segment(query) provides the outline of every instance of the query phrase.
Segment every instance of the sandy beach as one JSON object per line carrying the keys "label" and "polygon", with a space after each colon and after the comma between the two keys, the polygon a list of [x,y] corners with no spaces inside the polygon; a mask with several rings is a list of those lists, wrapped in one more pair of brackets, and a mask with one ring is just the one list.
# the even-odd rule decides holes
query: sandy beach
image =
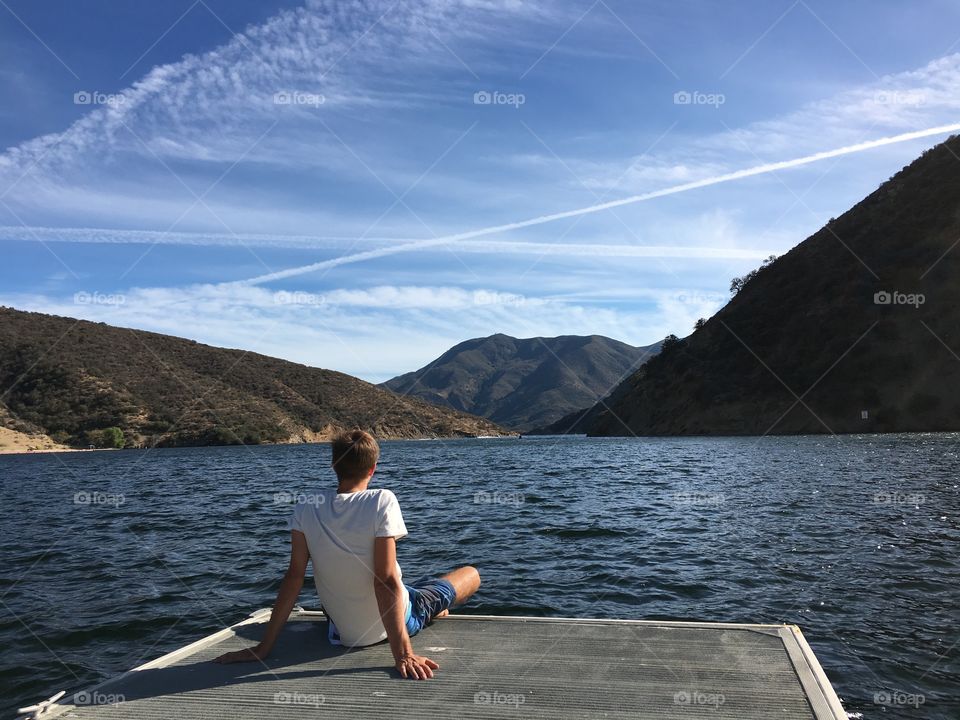
{"label": "sandy beach", "polygon": [[10,454],[42,452],[72,452],[78,450],[55,442],[48,436],[44,434],[27,434],[7,428],[0,427],[0,454]]}

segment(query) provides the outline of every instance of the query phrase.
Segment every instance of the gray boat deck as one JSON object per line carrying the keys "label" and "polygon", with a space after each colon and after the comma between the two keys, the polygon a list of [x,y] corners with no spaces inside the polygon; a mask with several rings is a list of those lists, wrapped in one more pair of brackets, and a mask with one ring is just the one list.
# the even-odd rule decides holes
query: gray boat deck
{"label": "gray boat deck", "polygon": [[269,616],[268,610],[86,691],[65,697],[41,717],[188,720],[195,718],[228,718],[232,720],[317,717],[358,718],[619,718],[743,720],[764,718],[846,720],[846,714],[807,643],[796,626],[505,617],[454,615],[436,621],[413,639],[416,650],[437,660],[442,668],[431,681],[401,680],[393,668],[387,644],[349,651],[328,645],[323,613],[296,609],[267,663],[219,665],[209,661],[223,652],[255,644]]}

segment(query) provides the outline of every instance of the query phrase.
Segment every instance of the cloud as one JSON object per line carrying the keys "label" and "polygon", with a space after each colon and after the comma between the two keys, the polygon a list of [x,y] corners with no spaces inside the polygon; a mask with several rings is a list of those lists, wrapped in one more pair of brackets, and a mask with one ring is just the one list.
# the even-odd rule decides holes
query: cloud
{"label": "cloud", "polygon": [[[855,144],[864,138],[952,121],[960,108],[960,54],[943,58],[915,71],[891,75],[779,117],[696,138],[673,131],[650,155],[597,160],[625,144],[611,141],[620,130],[612,127],[600,154],[592,142],[589,155],[561,160],[544,153],[523,128],[515,128],[523,142],[496,126],[497,145],[490,145],[489,113],[477,115],[468,98],[481,78],[496,77],[505,67],[503,43],[517,41],[534,60],[584,10],[567,3],[547,4],[502,0],[367,0],[344,3],[330,0],[283,12],[208,52],[156,67],[121,93],[123,102],[97,107],[64,131],[40,137],[0,154],[0,193],[27,225],[110,225],[215,232],[305,234],[320,226],[339,236],[360,235],[393,198],[383,185],[398,193],[415,182],[434,159],[465,130],[464,112],[484,119],[465,156],[433,169],[420,181],[421,204],[407,200],[440,236],[451,236],[483,214],[520,218],[519,211],[569,207],[573,191],[627,192],[634,195],[723,175],[742,168],[814,152],[823,146]],[[401,206],[370,233],[400,238],[423,234],[423,226]],[[437,148],[402,142],[407,122],[434,138]],[[323,103],[275,103],[276,92],[322,97]],[[365,189],[363,203],[342,203],[339,188]],[[584,21],[613,22],[607,14],[597,11]],[[220,184],[188,213],[190,205],[216,182]],[[254,172],[266,180],[251,182]]]}
{"label": "cloud", "polygon": [[[306,250],[348,250],[358,245],[371,247],[370,253],[394,254],[396,246],[411,242],[405,238],[315,236],[295,235],[168,232],[95,228],[68,228],[0,226],[0,240],[100,244],[133,244],[154,245],[245,247]],[[698,246],[561,242],[557,243],[505,240],[487,240],[466,243],[457,247],[458,252],[504,255],[526,255],[560,257],[626,258],[633,257],[703,259],[764,259],[773,250],[739,247],[725,247],[722,242]],[[722,216],[712,213],[700,219],[703,226],[692,235],[700,234],[712,240],[720,239],[727,240],[736,237]]]}
{"label": "cloud", "polygon": [[[689,182],[730,172],[739,167],[774,161],[779,158],[813,154],[825,147],[854,145],[870,138],[954,123],[960,114],[960,53],[933,60],[919,69],[887,75],[874,82],[854,87],[780,115],[711,133],[692,135],[684,132],[684,114],[696,109],[681,105],[677,109],[677,125],[656,144],[653,151],[608,160],[574,155],[561,159],[547,153],[523,152],[502,157],[499,162],[506,167],[519,167],[545,178],[565,178],[572,186],[607,192],[640,192],[662,185]],[[629,146],[637,141],[618,137],[618,146]],[[598,138],[590,136],[587,147],[595,147]],[[726,99],[732,105],[736,98]]]}
{"label": "cloud", "polygon": [[500,332],[522,337],[555,335],[559,326],[565,334],[603,334],[637,344],[650,344],[672,331],[667,322],[691,326],[701,308],[683,296],[694,291],[667,290],[648,293],[644,307],[624,311],[548,297],[529,297],[492,289],[445,286],[379,286],[363,289],[335,288],[319,294],[269,290],[258,287],[204,284],[177,288],[138,288],[108,293],[91,290],[67,297],[32,294],[4,294],[0,304],[24,309],[183,336],[217,346],[242,348],[319,367],[332,368],[376,382],[422,366],[448,349],[453,342]]}

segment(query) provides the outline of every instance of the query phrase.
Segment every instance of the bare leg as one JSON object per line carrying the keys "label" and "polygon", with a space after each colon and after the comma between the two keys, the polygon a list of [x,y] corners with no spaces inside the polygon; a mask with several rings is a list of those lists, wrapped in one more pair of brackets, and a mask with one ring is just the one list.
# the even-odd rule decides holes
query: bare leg
{"label": "bare leg", "polygon": [[[477,592],[481,583],[480,575],[476,568],[471,566],[463,566],[452,571],[442,576],[442,579],[446,580],[451,583],[455,591],[456,596],[454,602],[455,605],[460,605],[464,603]],[[449,614],[447,610],[443,610],[434,617],[443,617]]]}

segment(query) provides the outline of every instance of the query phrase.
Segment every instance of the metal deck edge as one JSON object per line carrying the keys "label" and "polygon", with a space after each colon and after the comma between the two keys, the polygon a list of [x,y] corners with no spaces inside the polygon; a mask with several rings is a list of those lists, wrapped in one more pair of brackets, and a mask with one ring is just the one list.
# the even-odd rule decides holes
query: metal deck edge
{"label": "metal deck edge", "polygon": [[[780,637],[805,693],[810,701],[817,720],[847,720],[847,714],[812,650],[797,626],[784,624],[716,623],[697,621],[672,621],[584,618],[576,618],[451,614],[437,621],[442,622],[469,620],[546,624],[565,623],[668,627],[673,628],[726,629],[755,632]],[[264,608],[251,613],[247,618],[152,660],[103,681],[87,689],[64,696],[71,698],[82,692],[92,695],[127,678],[134,672],[166,667],[232,635],[237,627],[265,623],[270,619],[271,608]],[[322,610],[309,610],[297,607],[290,614],[289,620],[320,621],[326,617]],[[54,703],[47,708],[43,718],[54,718],[78,707],[70,701]]]}
{"label": "metal deck edge", "polygon": [[465,620],[506,621],[530,623],[561,623],[653,626],[677,628],[724,629],[762,632],[766,634],[777,635],[781,630],[790,626],[785,624],[720,623],[699,621],[674,621],[591,618],[522,616],[459,614],[452,613],[441,620]]}
{"label": "metal deck edge", "polygon": [[789,634],[789,640],[782,636],[789,655],[805,693],[810,701],[815,714],[818,720],[845,720],[849,717],[827,676],[799,627],[795,625],[787,625],[785,632]]}
{"label": "metal deck edge", "polygon": [[[175,662],[234,634],[234,629],[246,625],[266,623],[270,616],[270,609],[262,609],[253,612],[247,618],[152,660],[100,682],[84,690],[79,690],[64,696],[64,700],[72,698],[81,693],[93,695],[127,678],[133,673],[145,670],[167,667]],[[58,717],[69,711],[77,709],[77,705],[72,702],[60,702],[52,703],[43,714],[43,719]],[[291,614],[291,618],[307,611],[296,608]],[[323,615],[322,611],[310,614]]]}

